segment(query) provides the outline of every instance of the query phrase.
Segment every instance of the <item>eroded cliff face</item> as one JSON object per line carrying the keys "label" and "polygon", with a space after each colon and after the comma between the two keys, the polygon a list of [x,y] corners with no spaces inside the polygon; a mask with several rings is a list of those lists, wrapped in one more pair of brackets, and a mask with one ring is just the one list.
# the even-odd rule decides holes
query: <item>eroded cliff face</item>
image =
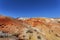
{"label": "eroded cliff face", "polygon": [[60,40],[60,18],[42,18],[44,17],[36,18],[13,18],[5,16],[0,16],[0,40]]}
{"label": "eroded cliff face", "polygon": [[18,18],[18,20],[23,20],[23,22],[24,22],[32,27],[39,29],[41,34],[44,35],[44,38],[45,36],[47,40],[60,40],[60,18],[45,18],[39,17],[41,18],[28,18],[22,19]]}

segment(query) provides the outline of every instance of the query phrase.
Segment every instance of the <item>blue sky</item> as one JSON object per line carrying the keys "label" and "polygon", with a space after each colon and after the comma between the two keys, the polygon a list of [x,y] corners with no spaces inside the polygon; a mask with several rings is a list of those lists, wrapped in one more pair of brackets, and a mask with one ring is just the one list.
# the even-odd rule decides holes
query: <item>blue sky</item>
{"label": "blue sky", "polygon": [[0,14],[3,15],[14,17],[60,17],[60,0],[0,0]]}

